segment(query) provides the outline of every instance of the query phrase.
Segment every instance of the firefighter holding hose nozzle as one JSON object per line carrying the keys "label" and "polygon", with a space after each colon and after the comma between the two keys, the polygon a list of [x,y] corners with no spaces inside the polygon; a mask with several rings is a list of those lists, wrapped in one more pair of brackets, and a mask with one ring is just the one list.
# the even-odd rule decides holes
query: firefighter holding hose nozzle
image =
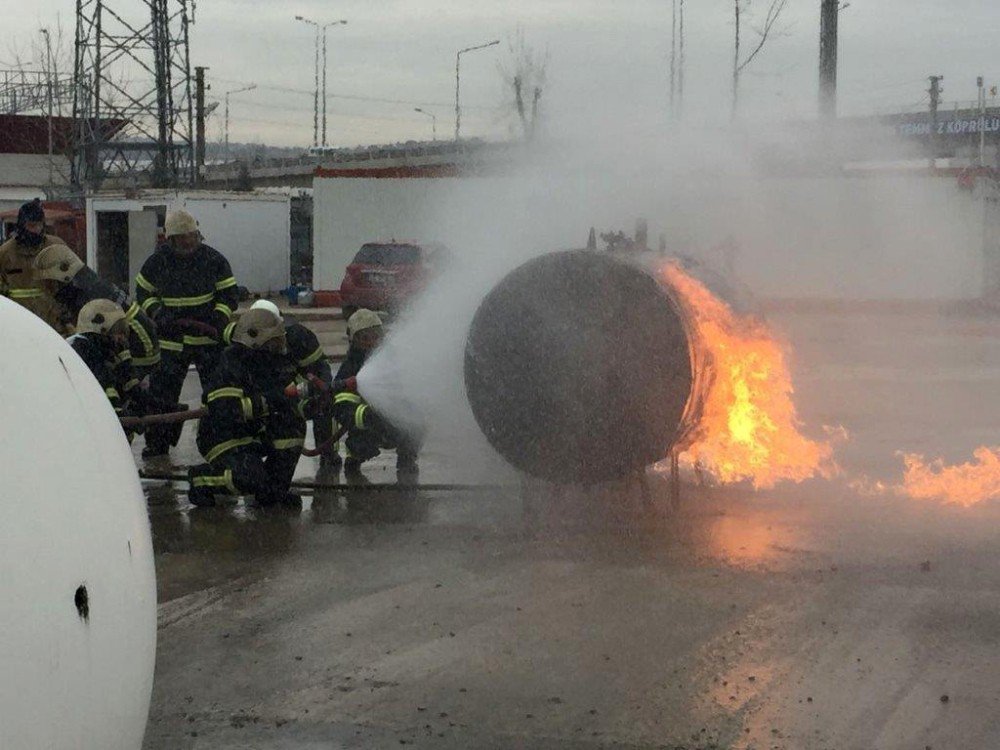
{"label": "firefighter holding hose nozzle", "polygon": [[208,413],[200,419],[196,443],[207,463],[192,468],[189,473],[191,503],[201,506],[214,505],[215,493],[253,494],[260,505],[295,504],[299,499],[288,492],[304,442],[305,430],[301,399],[289,385],[294,383],[295,374],[286,357],[285,327],[280,317],[267,310],[258,309],[245,312],[232,331],[232,344],[224,350],[219,365],[207,378],[203,401]]}
{"label": "firefighter holding hose nozzle", "polygon": [[383,337],[382,319],[372,310],[360,309],[351,315],[348,321],[349,351],[335,377],[335,386],[340,389],[335,393],[333,409],[336,420],[347,432],[344,471],[346,476],[359,477],[362,463],[379,455],[382,448],[395,448],[397,452],[397,472],[411,474],[418,472],[417,459],[422,437],[393,425],[381,415],[356,392],[356,377]]}
{"label": "firefighter holding hose nozzle", "polygon": [[[136,278],[136,298],[141,308],[156,324],[160,337],[161,363],[150,379],[150,397],[159,404],[177,403],[190,363],[195,365],[203,384],[218,363],[222,352],[221,335],[238,304],[237,284],[229,263],[223,255],[203,242],[196,220],[184,210],[167,213],[164,227],[166,240],[145,262]],[[156,425],[147,430],[143,459],[166,455],[181,433],[175,426]]]}
{"label": "firefighter holding hose nozzle", "polygon": [[[332,401],[329,397],[333,384],[333,376],[330,361],[320,344],[315,333],[289,316],[283,316],[276,304],[262,298],[251,305],[251,310],[263,309],[270,312],[281,320],[285,328],[286,356],[301,385],[309,384],[304,388],[298,389],[303,397],[314,395],[305,402],[303,411],[304,417],[313,423],[313,434],[320,460],[319,473],[324,476],[338,472],[342,463],[338,448],[338,443],[334,436]],[[224,331],[223,340],[226,345],[230,342],[237,323],[230,323]]]}

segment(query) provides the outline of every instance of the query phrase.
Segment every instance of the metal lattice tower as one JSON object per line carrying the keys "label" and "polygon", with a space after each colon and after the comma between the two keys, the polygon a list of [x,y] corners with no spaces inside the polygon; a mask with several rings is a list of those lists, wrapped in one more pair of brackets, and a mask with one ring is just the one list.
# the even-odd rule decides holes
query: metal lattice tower
{"label": "metal lattice tower", "polygon": [[73,184],[93,190],[107,180],[123,185],[182,186],[194,183],[194,148],[191,81],[189,59],[189,0],[76,0],[76,11],[74,116],[78,128],[73,169]]}

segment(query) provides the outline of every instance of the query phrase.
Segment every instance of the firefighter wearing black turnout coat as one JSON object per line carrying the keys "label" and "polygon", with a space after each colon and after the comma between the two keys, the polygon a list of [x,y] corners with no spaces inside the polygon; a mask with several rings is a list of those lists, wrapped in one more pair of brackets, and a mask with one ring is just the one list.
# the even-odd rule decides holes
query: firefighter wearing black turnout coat
{"label": "firefighter wearing black turnout coat", "polygon": [[305,427],[300,399],[288,396],[287,387],[295,382],[295,372],[285,356],[285,329],[281,319],[265,309],[245,312],[231,333],[233,342],[223,353],[218,367],[207,377],[203,404],[209,412],[199,422],[197,446],[208,463],[190,469],[190,501],[196,505],[213,505],[215,493],[253,494],[260,505],[295,502],[297,498],[288,491],[304,441]]}
{"label": "firefighter wearing black turnout coat", "polygon": [[[136,298],[142,309],[156,324],[160,336],[161,364],[150,378],[150,396],[156,403],[177,403],[189,365],[194,362],[204,387],[205,380],[218,363],[222,351],[221,336],[238,304],[237,284],[229,263],[221,253],[203,243],[194,218],[183,210],[167,214],[165,225],[167,244],[157,249],[146,261],[136,279]],[[166,454],[180,435],[175,426],[152,426],[146,433],[145,458]]]}
{"label": "firefighter wearing black turnout coat", "polygon": [[[394,425],[379,414],[352,388],[335,393],[333,410],[336,421],[347,430],[346,446],[347,450],[344,465],[345,475],[358,475],[362,463],[379,455],[382,448],[397,449],[397,471],[412,474],[418,470],[417,459],[423,436]],[[362,309],[352,314],[347,323],[347,328],[350,344],[347,356],[335,376],[335,383],[356,383],[356,377],[372,352],[380,344],[383,332],[381,318],[372,310]]]}
{"label": "firefighter wearing black turnout coat", "polygon": [[[76,333],[66,340],[92,372],[118,416],[131,416],[133,412],[129,391],[126,385],[127,373],[118,366],[118,354],[127,347],[129,329],[125,314],[118,302],[108,299],[96,299],[85,304],[80,311],[76,324]],[[130,442],[133,435],[126,430]]]}
{"label": "firefighter wearing black turnout coat", "polygon": [[[261,299],[251,305],[251,310],[264,309],[281,319],[285,327],[286,357],[294,369],[299,382],[307,382],[315,397],[306,401],[303,412],[305,419],[313,422],[313,435],[316,446],[321,449],[319,472],[328,474],[337,472],[342,464],[337,443],[333,441],[334,430],[331,393],[333,381],[331,364],[316,335],[309,328],[290,317],[285,317],[272,301]],[[229,323],[223,337],[224,343],[229,344],[236,323]],[[321,389],[326,391],[325,397],[320,393]]]}

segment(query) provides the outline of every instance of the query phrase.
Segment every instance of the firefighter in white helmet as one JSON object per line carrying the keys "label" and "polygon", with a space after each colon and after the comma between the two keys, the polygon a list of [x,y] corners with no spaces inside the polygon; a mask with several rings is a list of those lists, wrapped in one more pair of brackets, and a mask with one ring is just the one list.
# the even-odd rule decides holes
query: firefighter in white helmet
{"label": "firefighter in white helmet", "polygon": [[379,455],[382,448],[397,449],[397,472],[411,474],[417,471],[417,459],[423,436],[394,425],[383,417],[356,392],[356,378],[370,355],[381,343],[383,335],[383,324],[378,314],[368,309],[359,309],[348,320],[349,351],[335,377],[335,382],[352,384],[353,388],[336,393],[334,400],[334,417],[340,425],[347,428],[346,455],[344,462],[345,475],[358,476],[362,463]]}
{"label": "firefighter in white helmet", "polygon": [[232,331],[232,344],[223,352],[219,365],[207,378],[203,404],[209,412],[199,422],[197,446],[207,462],[190,470],[190,501],[196,505],[213,505],[216,493],[252,494],[260,505],[296,503],[297,497],[288,492],[304,442],[305,430],[301,401],[288,386],[295,383],[295,368],[286,358],[285,328],[281,318],[267,310],[257,309],[244,313]]}
{"label": "firefighter in white helmet", "polygon": [[[334,434],[331,392],[333,377],[331,364],[316,335],[309,328],[287,315],[283,315],[278,307],[271,300],[261,299],[251,304],[251,310],[262,309],[270,312],[282,320],[285,329],[286,357],[295,368],[297,379],[307,386],[308,390],[314,397],[305,402],[304,417],[313,423],[313,435],[316,446],[321,451],[319,473],[327,475],[338,472],[342,463],[337,444],[333,439]],[[224,334],[224,343],[229,343],[237,323],[230,323]]]}
{"label": "firefighter in white helmet", "polygon": [[[204,243],[195,218],[185,211],[179,210],[167,214],[164,226],[166,241],[145,262],[136,278],[136,299],[145,313],[156,323],[160,339],[161,365],[150,377],[150,397],[159,403],[172,404],[177,402],[190,364],[195,364],[202,383],[218,363],[222,350],[221,337],[238,304],[237,284],[229,263],[222,254]],[[174,426],[150,427],[142,457],[149,458],[166,454],[180,435]]]}

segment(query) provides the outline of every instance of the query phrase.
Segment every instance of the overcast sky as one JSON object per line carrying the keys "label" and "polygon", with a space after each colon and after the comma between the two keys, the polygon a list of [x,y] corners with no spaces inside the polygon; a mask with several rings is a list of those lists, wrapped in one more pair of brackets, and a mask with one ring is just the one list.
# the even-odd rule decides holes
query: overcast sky
{"label": "overcast sky", "polygon": [[[231,140],[307,146],[312,144],[313,29],[292,19],[297,13],[323,22],[344,18],[350,23],[328,29],[328,141],[333,145],[355,145],[431,137],[431,119],[413,111],[417,105],[437,115],[438,137],[451,137],[454,129],[454,68],[457,49],[500,38],[502,45],[462,57],[463,136],[503,137],[513,124],[499,64],[510,60],[508,41],[519,26],[527,43],[549,57],[542,110],[551,131],[579,133],[611,119],[650,124],[664,117],[667,102],[672,0],[296,0],[199,0],[191,40],[191,63],[209,66],[210,96],[221,100],[225,91],[256,82],[257,90],[231,95]],[[840,110],[846,114],[862,114],[926,104],[927,75],[944,74],[944,100],[974,100],[976,75],[1000,84],[1000,56],[996,52],[1000,7],[998,0],[852,0],[840,19]],[[742,117],[755,121],[816,114],[819,0],[789,0],[780,29],[745,74],[741,89]],[[698,127],[728,121],[733,29],[731,0],[686,0],[687,56],[685,118]],[[0,0],[7,47],[0,46],[0,61],[10,63],[13,47],[25,51],[41,25],[54,25],[58,16],[71,39],[76,0]],[[221,106],[208,129],[213,140],[222,137]],[[760,18],[771,0],[752,0],[750,11]],[[138,0],[106,0],[110,8],[140,6]]]}

